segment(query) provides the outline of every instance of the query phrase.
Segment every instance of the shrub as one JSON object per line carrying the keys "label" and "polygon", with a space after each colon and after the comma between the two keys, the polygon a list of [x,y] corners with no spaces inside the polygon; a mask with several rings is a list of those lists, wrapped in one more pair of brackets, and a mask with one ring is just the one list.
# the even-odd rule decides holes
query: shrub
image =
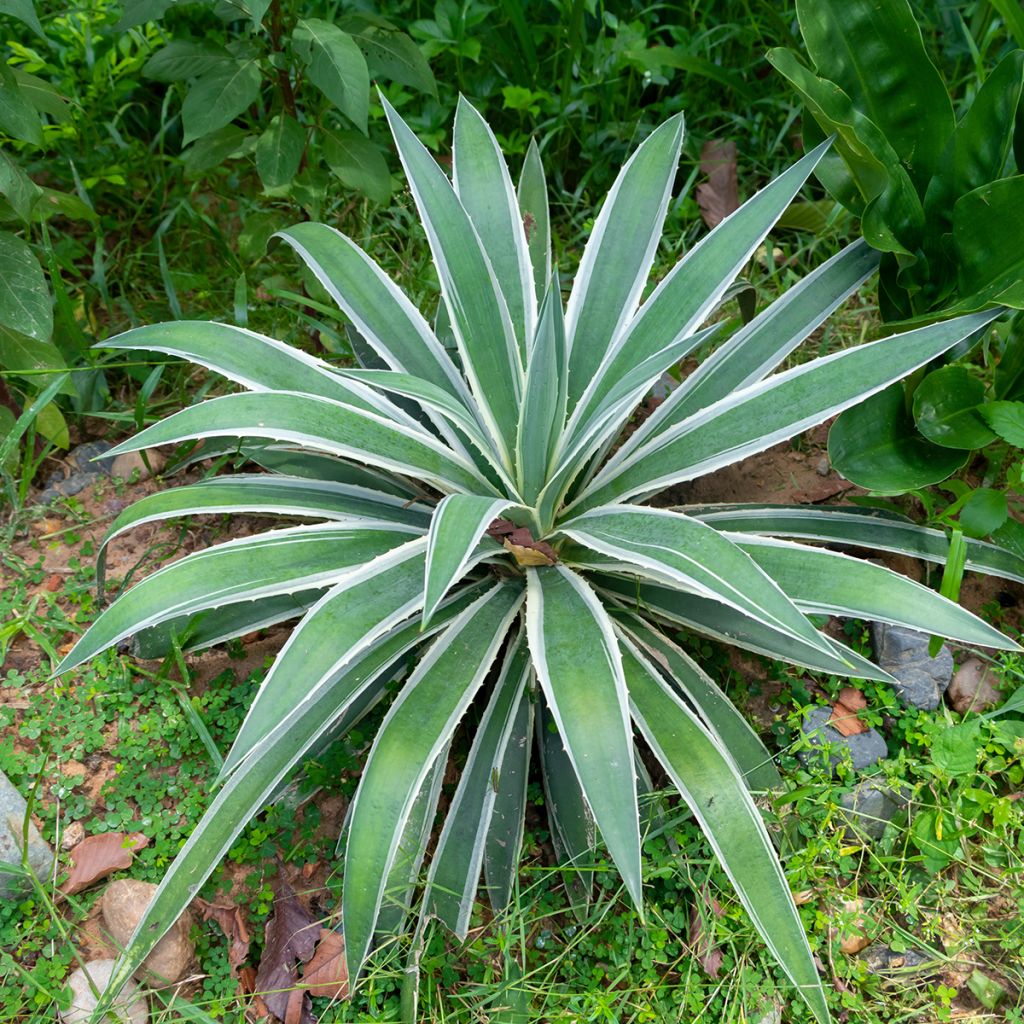
{"label": "shrub", "polygon": [[[552,836],[565,862],[587,863],[598,829],[633,901],[643,911],[637,769],[644,747],[660,762],[709,836],[740,898],[770,948],[820,1021],[829,1017],[811,954],[776,854],[751,794],[779,781],[768,751],[711,678],[669,636],[681,626],[817,670],[887,680],[886,673],[814,628],[807,614],[824,612],[886,620],[997,648],[1015,646],[985,623],[936,594],[876,564],[768,536],[780,532],[914,552],[936,538],[905,523],[827,509],[673,509],[646,506],[643,499],[794,436],[897,380],[987,324],[995,314],[979,313],[853,348],[768,376],[874,269],[877,257],[861,241],[849,246],[731,336],[625,440],[622,432],[655,381],[719,330],[701,327],[826,151],[820,145],[718,226],[639,305],[669,201],[683,137],[682,117],[671,118],[648,137],[623,169],[594,224],[565,308],[551,262],[546,191],[536,148],[527,157],[517,194],[492,132],[466,102],[457,113],[452,184],[393,109],[385,108],[439,272],[450,351],[393,282],[352,241],[323,224],[303,223],[281,233],[338,302],[378,366],[342,371],[252,331],[217,323],[174,323],[131,330],[113,345],[188,357],[249,389],[182,410],[114,449],[117,453],[192,439],[227,438],[271,473],[219,477],[147,497],[118,517],[105,541],[136,524],[175,516],[243,511],[322,520],[223,543],[154,572],[105,610],[59,668],[64,672],[128,637],[162,627],[195,648],[301,615],[258,694],[223,765],[218,792],[168,873],[121,961],[114,985],[126,978],[196,893],[237,835],[314,743],[352,728],[411,665],[379,728],[350,811],[342,909],[349,970],[356,978],[378,935],[402,928],[456,728],[474,702],[481,718],[427,874],[421,910],[465,936],[481,874],[496,911],[510,901],[519,855],[531,749],[538,751]],[[971,558],[1007,573],[1007,556],[975,541]]]}

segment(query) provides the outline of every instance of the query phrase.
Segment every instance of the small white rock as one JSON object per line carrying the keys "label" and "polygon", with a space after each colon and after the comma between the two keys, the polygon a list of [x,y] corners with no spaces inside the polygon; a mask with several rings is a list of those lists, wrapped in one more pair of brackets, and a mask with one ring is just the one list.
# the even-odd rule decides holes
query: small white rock
{"label": "small white rock", "polygon": [[[69,1008],[60,1012],[61,1020],[66,1024],[87,1024],[99,1001],[92,988],[101,994],[111,978],[115,964],[115,960],[97,960],[89,963],[73,972],[67,980],[72,996]],[[134,981],[127,981],[107,1019],[112,1019],[131,1024],[147,1024],[149,1016],[147,1002]]]}
{"label": "small white rock", "polygon": [[61,836],[61,848],[66,851],[74,847],[85,838],[85,830],[82,821],[72,821],[64,829]]}

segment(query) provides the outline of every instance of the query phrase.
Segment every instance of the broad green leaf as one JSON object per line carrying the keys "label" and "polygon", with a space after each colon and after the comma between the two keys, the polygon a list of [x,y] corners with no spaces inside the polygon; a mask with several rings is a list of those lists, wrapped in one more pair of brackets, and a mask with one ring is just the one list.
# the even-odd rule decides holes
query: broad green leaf
{"label": "broad green leaf", "polygon": [[259,138],[255,151],[257,171],[265,189],[273,189],[290,184],[298,173],[306,140],[305,130],[288,114],[283,112],[274,116]]}
{"label": "broad green leaf", "polygon": [[223,778],[260,747],[261,741],[301,703],[314,699],[319,689],[328,685],[375,642],[418,611],[423,601],[423,566],[427,539],[414,537],[373,558],[373,552],[328,590],[291,634],[262,683],[220,771]]}
{"label": "broad green leaf", "polygon": [[536,336],[528,349],[526,382],[520,412],[516,448],[516,473],[524,503],[533,504],[548,481],[550,463],[560,438],[565,419],[567,402],[566,381],[566,343],[557,270],[551,279],[539,312]]}
{"label": "broad green leaf", "polygon": [[123,15],[114,27],[115,31],[120,32],[139,26],[151,21],[158,21],[171,8],[178,6],[183,0],[122,0]]}
{"label": "broad green leaf", "polygon": [[481,240],[485,242],[487,255],[505,301],[523,361],[533,337],[537,315],[537,303],[525,230],[509,172],[496,138],[481,116],[464,98],[460,96],[455,120],[453,150],[453,180],[455,191]]}
{"label": "broad green leaf", "polygon": [[420,505],[411,506],[400,497],[361,487],[289,476],[235,474],[227,477],[217,477],[147,495],[121,512],[106,531],[97,555],[97,573],[99,589],[102,594],[107,546],[115,537],[139,525],[183,516],[248,512],[280,516],[297,516],[338,521],[361,520],[386,521],[428,529],[430,508]]}
{"label": "broad green leaf", "polygon": [[819,1021],[825,1024],[830,1020],[823,992],[796,906],[761,816],[736,769],[684,702],[659,678],[657,673],[628,642],[623,644],[623,662],[634,720],[686,803],[692,809],[758,932]]}
{"label": "broad green leaf", "polygon": [[1017,448],[1024,448],[1024,402],[1010,401],[997,401],[987,403],[981,407],[979,411],[982,417],[997,435]]}
{"label": "broad green leaf", "polygon": [[36,200],[43,192],[9,156],[0,151],[0,193],[8,202],[15,216],[26,223],[30,220]]}
{"label": "broad green leaf", "polygon": [[1024,308],[1024,254],[1018,242],[1024,229],[1024,174],[988,183],[960,197],[953,206],[953,243],[957,258],[959,294],[975,305],[997,302],[1015,308]]}
{"label": "broad green leaf", "polygon": [[261,83],[260,68],[255,60],[241,59],[228,64],[219,64],[207,70],[190,85],[182,107],[183,145],[226,127],[257,101]]}
{"label": "broad green leaf", "polygon": [[650,493],[728,465],[804,431],[872,395],[931,360],[990,323],[999,314],[987,311],[932,325],[825,356],[776,375],[736,393],[671,428],[634,451],[628,442],[603,468],[578,503],[579,512],[611,500],[621,500],[637,494]]}
{"label": "broad green leaf", "polygon": [[[468,494],[447,495],[438,505],[430,524],[425,567],[423,621],[425,627],[448,592],[464,574],[488,527],[512,502],[501,498],[495,499]],[[495,554],[503,550],[496,542],[486,541],[485,549],[493,548]]]}
{"label": "broad green leaf", "polygon": [[613,599],[624,608],[646,617],[653,616],[673,626],[680,626],[732,646],[829,674],[874,680],[894,684],[894,678],[844,645],[821,634],[819,644],[805,642],[712,599],[675,588],[610,574],[611,566],[596,556],[587,560],[588,567],[607,571],[594,581],[606,598]]}
{"label": "broad green leaf", "polygon": [[408,35],[373,23],[369,18],[362,18],[358,14],[341,19],[339,26],[352,37],[366,58],[371,79],[385,78],[437,98],[436,82],[428,63],[421,50]]}
{"label": "broad green leaf", "polygon": [[739,546],[805,611],[894,623],[967,643],[1002,649],[1015,649],[1017,645],[976,616],[924,586],[879,565],[832,551],[776,539],[752,538],[739,534],[726,534]]}
{"label": "broad green leaf", "polygon": [[196,438],[248,436],[271,439],[354,460],[399,473],[410,474],[432,482],[442,490],[491,490],[472,464],[424,432],[376,414],[352,408],[333,401],[290,392],[227,395],[178,412],[117,446],[112,455]]}
{"label": "broad green leaf", "polygon": [[808,154],[744,204],[700,241],[659,284],[608,352],[606,364],[590,383],[581,403],[589,416],[615,384],[622,367],[636,365],[666,346],[669,341],[688,337],[711,315],[736,277],[765,237],[781,213],[790,203],[828,148],[825,144]]}
{"label": "broad green leaf", "polygon": [[927,440],[917,432],[913,418],[907,409],[904,389],[900,383],[895,383],[839,416],[829,431],[829,460],[844,477],[865,488],[888,493],[899,493],[940,482],[962,467],[968,459],[968,453],[961,449],[936,445]]}
{"label": "broad green leaf", "polygon": [[444,390],[472,409],[472,401],[456,368],[422,315],[380,267],[347,237],[327,225],[309,222],[293,226],[276,234],[295,249],[372,349],[394,370],[418,377]]}
{"label": "broad green leaf", "polygon": [[35,426],[38,435],[57,447],[66,449],[70,447],[69,431],[67,423],[58,406],[51,401],[36,413]]}
{"label": "broad green leaf", "polygon": [[17,19],[30,27],[39,37],[44,35],[43,29],[35,12],[33,0],[0,0],[0,15],[5,15]]}
{"label": "broad green leaf", "polygon": [[358,190],[378,204],[387,203],[392,193],[390,172],[381,151],[373,143],[357,132],[351,131],[333,131],[323,130],[323,157],[331,171],[345,186]]}
{"label": "broad green leaf", "polygon": [[[57,370],[65,365],[66,359],[51,341],[29,337],[0,323],[0,368],[14,373],[47,370]],[[0,282],[2,282],[5,269],[11,269],[0,266]],[[45,379],[32,375],[34,380]]]}
{"label": "broad green leaf", "polygon": [[926,439],[941,446],[960,449],[972,449],[985,446],[995,439],[995,434],[988,428],[977,407],[985,401],[985,385],[964,366],[950,365],[930,372],[914,390],[913,406],[914,422],[917,428]]}
{"label": "broad green leaf", "polygon": [[234,64],[235,60],[226,49],[193,39],[173,39],[150,57],[143,66],[142,75],[147,78],[166,83],[181,81],[200,77],[207,72],[228,64]]}
{"label": "broad green leaf", "polygon": [[377,734],[353,802],[350,830],[346,846],[346,867],[342,906],[349,978],[356,979],[369,952],[389,870],[394,861],[399,840],[421,784],[483,682],[522,603],[523,590],[512,582],[496,585],[462,613],[432,645],[396,698]]}
{"label": "broad green leaf", "polygon": [[572,766],[606,844],[638,912],[642,907],[639,817],[624,680],[618,648],[609,617],[594,592],[580,576],[561,565],[527,570],[527,637],[535,670]]}
{"label": "broad green leaf", "polygon": [[[948,539],[942,531],[921,527],[904,518],[854,506],[842,507],[819,506],[815,508],[761,505],[737,505],[687,509],[688,513],[721,529],[850,545],[886,551],[943,564],[948,550]],[[1024,583],[1024,557],[998,545],[967,539],[967,569]]]}
{"label": "broad green leaf", "polygon": [[425,914],[436,916],[463,942],[466,938],[485,853],[485,845],[497,797],[502,785],[521,784],[521,780],[502,780],[500,769],[515,731],[530,672],[530,663],[524,637],[520,633],[504,660],[500,675],[479,725],[457,788],[451,802],[431,864],[424,899]]}
{"label": "broad green leaf", "polygon": [[547,185],[538,147],[535,140],[531,139],[521,172],[517,190],[518,203],[527,242],[537,301],[541,301],[547,289],[552,273],[551,238]]}
{"label": "broad green leaf", "polygon": [[39,115],[21,88],[10,67],[4,62],[0,67],[0,131],[19,141],[41,146],[43,142],[42,129]]}
{"label": "broad green leaf", "polygon": [[946,144],[945,150],[925,193],[925,210],[929,220],[929,229],[934,238],[950,228],[953,203],[963,195],[1002,176],[1013,138],[1014,121],[1024,83],[1024,51],[1015,50],[1004,57],[983,83]]}
{"label": "broad green leaf", "polygon": [[229,542],[196,552],[151,574],[106,608],[58,667],[57,673],[64,673],[139,630],[176,617],[238,601],[287,593],[335,582],[351,568],[401,544],[417,534],[416,528],[390,524],[359,523],[346,525],[320,524],[277,530]]}
{"label": "broad green leaf", "polygon": [[293,35],[293,44],[300,57],[307,65],[309,78],[334,106],[352,122],[362,133],[366,134],[369,103],[369,77],[365,59],[360,49],[349,35],[330,22],[315,18],[299,20]]}
{"label": "broad green leaf", "polygon": [[592,901],[594,871],[592,866],[596,855],[597,837],[594,817],[585,797],[562,736],[558,731],[552,711],[543,700],[538,700],[535,722],[536,742],[540,762],[545,806],[553,847],[564,876],[571,909],[580,922],[586,919],[586,909]]}
{"label": "broad green leaf", "polygon": [[879,255],[860,238],[802,279],[714,351],[680,385],[643,425],[644,438],[660,434],[668,427],[740,389],[756,383],[775,369],[854,292],[877,268]]}
{"label": "broad green leaf", "polygon": [[682,114],[674,116],[657,128],[641,145],[620,172],[601,209],[583,253],[566,310],[566,336],[569,353],[569,408],[575,406],[602,366],[607,354],[634,316],[655,255],[675,177],[684,131]]}
{"label": "broad green leaf", "polygon": [[66,123],[70,117],[70,108],[68,102],[57,88],[38,76],[16,68],[12,68],[12,74],[19,90],[35,110],[46,114],[56,123]]}
{"label": "broad green leaf", "polygon": [[716,683],[693,660],[665,636],[653,629],[640,616],[628,615],[618,620],[636,646],[644,650],[649,661],[663,669],[669,684],[691,704],[728,757],[735,762],[747,785],[752,790],[768,791],[779,788],[782,781],[771,755],[747,721]]}
{"label": "broad green leaf", "polygon": [[954,128],[953,110],[946,85],[926,51],[916,19],[907,0],[888,0],[881,4],[867,0],[797,0],[797,11],[801,33],[809,55],[820,73],[829,77],[850,97],[856,107],[878,126],[902,161],[908,165],[921,192],[937,168],[946,143]]}
{"label": "broad green leaf", "polygon": [[[261,745],[258,756],[249,758],[225,782],[166,873],[126,947],[97,1010],[101,1013],[154,947],[184,911],[251,818],[265,805],[287,774],[326,731],[348,718],[361,698],[396,663],[425,639],[417,623],[393,631],[339,676],[319,690],[314,699],[300,705],[274,728]],[[448,624],[467,604],[463,597],[435,619],[436,629]]]}
{"label": "broad green leaf", "polygon": [[726,605],[782,633],[828,652],[828,647],[811,624],[790,601],[784,592],[749,556],[717,530],[677,512],[623,505],[610,506],[582,514],[559,527],[561,534],[619,563],[621,570],[685,589]]}
{"label": "broad green leaf", "polygon": [[523,369],[510,316],[482,243],[445,174],[395,110],[382,98],[406,174],[430,244],[462,363],[487,429],[491,433],[506,466],[511,466],[510,449],[516,434]]}
{"label": "broad green leaf", "polygon": [[1002,491],[981,487],[974,490],[961,509],[958,519],[963,532],[971,537],[982,538],[994,533],[1006,522],[1009,513],[1006,494]]}
{"label": "broad green leaf", "polygon": [[248,134],[243,128],[230,124],[200,138],[184,151],[182,158],[186,178],[191,180],[199,177],[219,166],[227,159],[234,158],[253,151],[256,143],[256,137]]}
{"label": "broad green leaf", "polygon": [[[176,321],[133,329],[101,343],[99,347],[160,352],[188,359],[215,371],[251,391],[290,391],[331,399],[362,410],[392,413],[396,411],[367,388],[346,382],[326,363],[294,347],[241,327],[210,321]],[[411,418],[399,415],[399,419],[406,425],[412,425]]]}
{"label": "broad green leaf", "polygon": [[[861,214],[863,235],[873,247],[882,251],[913,255],[925,226],[920,199],[908,172],[882,130],[854,104],[849,96],[834,83],[813,74],[788,50],[779,48],[768,51],[768,60],[800,93],[809,111],[825,135],[836,134],[834,148],[845,164],[865,206],[858,203],[856,210]],[[846,194],[836,194],[839,202],[850,202]]]}
{"label": "broad green leaf", "polygon": [[42,269],[30,246],[22,238],[7,232],[0,232],[0,325],[39,342],[49,342],[53,328],[52,302]]}
{"label": "broad green leaf", "polygon": [[497,775],[492,777],[496,790],[485,842],[483,865],[485,885],[492,909],[498,914],[509,906],[517,879],[524,831],[527,794],[532,747],[534,709],[533,692],[535,683],[532,672],[526,686],[522,687],[503,753],[496,767]]}

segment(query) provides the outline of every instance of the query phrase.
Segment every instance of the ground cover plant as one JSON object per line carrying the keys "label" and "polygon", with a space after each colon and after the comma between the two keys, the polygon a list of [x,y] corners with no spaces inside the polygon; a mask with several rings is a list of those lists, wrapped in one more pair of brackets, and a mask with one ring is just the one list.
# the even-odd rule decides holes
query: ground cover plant
{"label": "ground cover plant", "polygon": [[[225,324],[184,322],[137,329],[108,345],[191,358],[250,389],[188,407],[114,449],[114,454],[193,439],[220,439],[276,472],[219,478],[153,495],[116,518],[106,542],[134,525],[186,514],[245,511],[326,520],[228,542],[187,557],[140,582],[106,609],[59,667],[65,673],[110,646],[158,627],[196,648],[302,615],[263,684],[220,771],[221,789],[169,870],[120,963],[113,987],[127,978],[191,899],[244,826],[319,738],[351,729],[383,695],[397,665],[419,658],[380,725],[355,796],[345,839],[342,917],[349,975],[358,977],[376,937],[402,928],[457,724],[476,699],[483,714],[430,864],[419,912],[464,936],[481,874],[495,909],[507,906],[515,881],[531,745],[537,745],[553,838],[567,862],[590,853],[597,827],[639,913],[643,908],[638,772],[644,750],[660,764],[697,818],[758,931],[818,1020],[828,1019],[825,999],[795,906],[751,793],[778,782],[770,756],[709,675],[663,632],[668,623],[815,669],[887,682],[891,677],[850,648],[816,629],[807,614],[827,612],[895,622],[971,643],[1013,650],[1013,641],[942,597],[882,567],[770,535],[781,532],[915,553],[931,536],[910,526],[818,509],[799,511],[795,528],[776,509],[683,510],[642,505],[646,497],[735,462],[826,420],[987,327],[998,309],[935,324],[771,373],[875,269],[876,257],[862,242],[850,245],[731,336],[627,438],[622,432],[656,379],[715,333],[702,325],[829,147],[817,147],[718,226],[640,303],[675,178],[683,134],[681,116],[652,132],[623,169],[599,213],[564,308],[558,274],[550,266],[547,198],[537,153],[529,152],[517,192],[490,129],[467,102],[460,105],[454,132],[453,185],[392,107],[384,106],[438,268],[452,352],[370,257],[337,231],[311,222],[282,231],[350,319],[379,368],[340,371],[258,334]],[[974,543],[973,564],[1000,572],[1000,550]]]}

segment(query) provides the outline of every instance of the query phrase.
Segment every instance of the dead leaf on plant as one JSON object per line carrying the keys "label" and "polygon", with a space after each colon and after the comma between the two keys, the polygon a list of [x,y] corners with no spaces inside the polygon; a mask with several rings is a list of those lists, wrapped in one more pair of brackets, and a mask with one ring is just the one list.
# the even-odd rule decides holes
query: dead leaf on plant
{"label": "dead leaf on plant", "polygon": [[708,228],[714,228],[739,207],[736,154],[736,142],[721,140],[708,140],[702,147],[700,165],[701,170],[709,179],[697,185],[696,198],[703,218]]}
{"label": "dead leaf on plant", "polygon": [[[217,904],[198,898],[193,902],[204,920],[215,920],[229,941],[228,962],[232,975],[236,976],[239,968],[245,961],[249,952],[250,937],[241,908],[235,904]],[[255,984],[255,974],[251,983]]]}
{"label": "dead leaf on plant", "polygon": [[110,832],[87,837],[70,850],[69,854],[72,864],[68,878],[59,889],[65,895],[73,895],[82,891],[115,871],[124,870],[131,866],[135,852],[148,846],[150,839],[141,833]]}
{"label": "dead leaf on plant", "polygon": [[846,737],[863,733],[868,731],[868,726],[857,717],[857,713],[867,707],[866,699],[861,691],[851,687],[845,687],[840,692],[832,708],[832,713],[828,724],[842,735]]}

